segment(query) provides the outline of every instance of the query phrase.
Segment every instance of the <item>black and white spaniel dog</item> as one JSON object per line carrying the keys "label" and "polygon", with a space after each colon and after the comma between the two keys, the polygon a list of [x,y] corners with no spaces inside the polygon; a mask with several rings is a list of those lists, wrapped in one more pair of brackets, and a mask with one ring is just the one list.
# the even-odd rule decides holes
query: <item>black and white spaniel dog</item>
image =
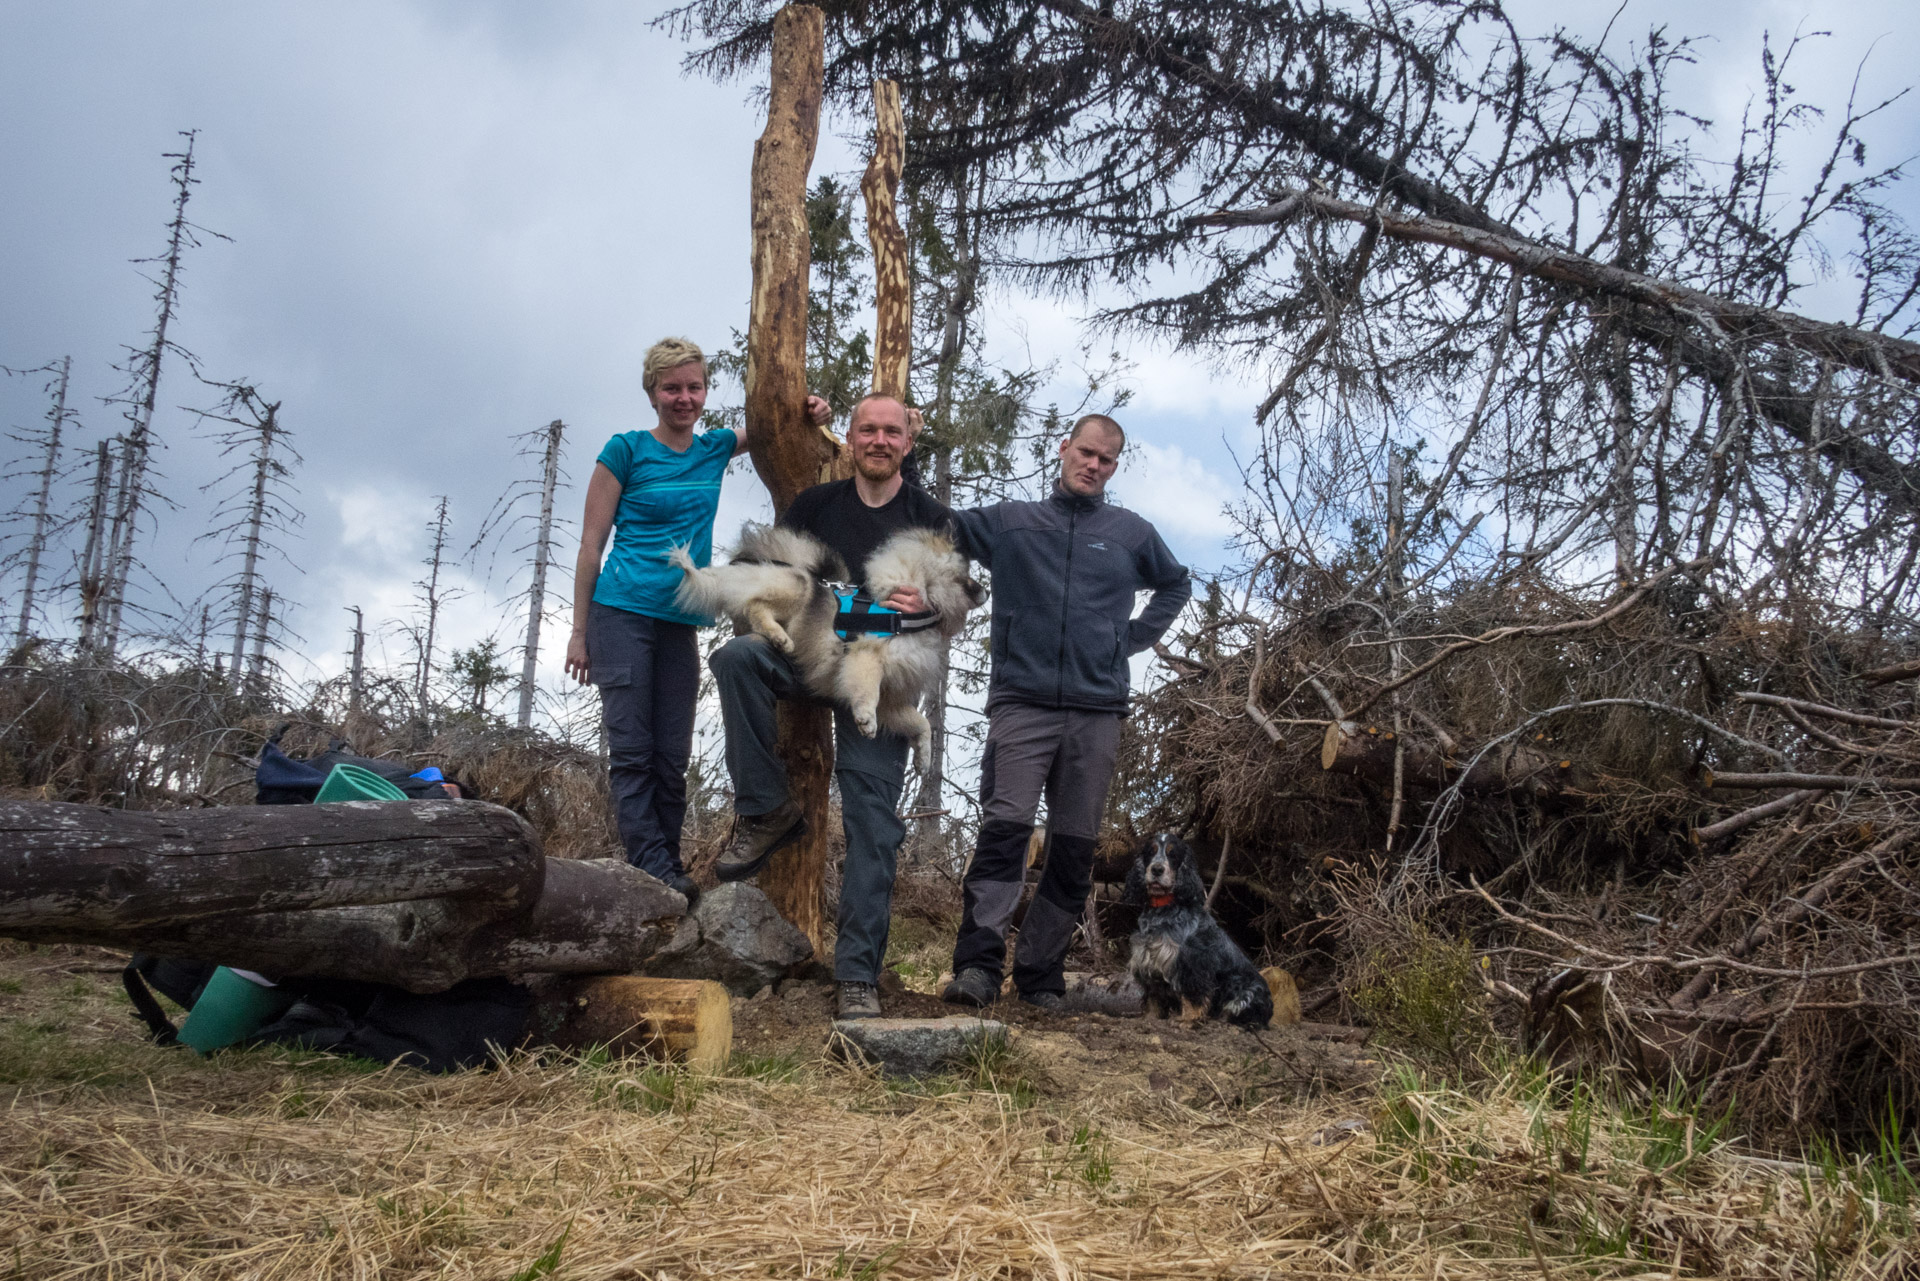
{"label": "black and white spaniel dog", "polygon": [[1165,1018],[1177,1013],[1189,1022],[1204,1016],[1223,1017],[1234,1024],[1265,1028],[1273,1016],[1272,996],[1265,979],[1211,916],[1206,904],[1206,892],[1189,847],[1174,835],[1163,833],[1150,837],[1136,855],[1126,881],[1125,899],[1143,907],[1132,942],[1129,970],[1144,990],[1147,1010]]}

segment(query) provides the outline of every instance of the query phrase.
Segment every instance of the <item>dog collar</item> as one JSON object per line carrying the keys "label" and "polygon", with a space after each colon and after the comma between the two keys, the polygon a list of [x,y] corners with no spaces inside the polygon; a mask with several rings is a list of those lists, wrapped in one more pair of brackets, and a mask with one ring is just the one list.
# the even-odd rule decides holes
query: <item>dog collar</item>
{"label": "dog collar", "polygon": [[1172,906],[1174,901],[1174,894],[1149,895],[1149,907],[1158,909]]}

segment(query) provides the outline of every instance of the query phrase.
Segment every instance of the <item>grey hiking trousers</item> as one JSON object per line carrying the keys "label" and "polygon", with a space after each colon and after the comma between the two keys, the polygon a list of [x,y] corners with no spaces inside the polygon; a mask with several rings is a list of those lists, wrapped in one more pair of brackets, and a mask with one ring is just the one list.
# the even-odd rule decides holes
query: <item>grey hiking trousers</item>
{"label": "grey hiking trousers", "polygon": [[[837,923],[834,970],[836,980],[877,983],[887,946],[898,850],[907,829],[897,813],[910,745],[905,739],[883,730],[873,739],[861,734],[846,711],[835,707],[835,779],[839,789],[846,842]],[[810,698],[790,660],[757,634],[735,638],[716,650],[709,661],[717,681],[726,740],[726,762],[734,785],[736,813],[750,817],[767,814],[788,798],[788,778],[776,751],[778,700]]]}
{"label": "grey hiking trousers", "polygon": [[981,763],[982,824],[963,884],[963,917],[953,959],[954,973],[970,968],[983,970],[998,983],[1003,973],[1006,936],[1021,897],[1027,865],[1027,850],[1039,804],[1044,797],[1048,818],[1048,851],[1042,877],[1018,935],[1014,960],[1014,981],[1021,994],[1064,993],[1063,961],[1090,892],[1093,854],[1117,752],[1121,716],[1117,713],[1045,708],[1004,702],[989,709],[989,732]]}

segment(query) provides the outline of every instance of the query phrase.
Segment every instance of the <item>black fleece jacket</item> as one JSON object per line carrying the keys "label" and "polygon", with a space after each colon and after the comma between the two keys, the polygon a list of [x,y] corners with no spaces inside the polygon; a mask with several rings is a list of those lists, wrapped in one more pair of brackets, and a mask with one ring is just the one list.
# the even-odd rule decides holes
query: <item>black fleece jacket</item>
{"label": "black fleece jacket", "polygon": [[[1130,657],[1151,647],[1172,623],[1191,596],[1190,578],[1149,522],[1132,512],[1067,492],[1057,485],[1049,498],[1039,502],[1008,502],[954,513],[961,549],[992,572],[991,673],[988,704],[1011,702],[1047,707],[1123,713],[1128,709]],[[1154,593],[1139,618],[1132,618],[1137,591]]]}

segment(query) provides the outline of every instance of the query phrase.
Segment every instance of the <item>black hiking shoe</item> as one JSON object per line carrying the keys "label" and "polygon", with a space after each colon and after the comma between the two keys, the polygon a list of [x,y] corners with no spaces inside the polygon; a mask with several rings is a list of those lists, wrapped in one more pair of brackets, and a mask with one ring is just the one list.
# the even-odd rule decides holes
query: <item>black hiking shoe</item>
{"label": "black hiking shoe", "polygon": [[806,823],[798,805],[790,798],[779,807],[765,815],[753,816],[736,815],[733,831],[714,868],[716,877],[723,883],[744,880],[754,876],[777,851],[806,833]]}
{"label": "black hiking shoe", "polygon": [[690,913],[697,905],[702,892],[694,880],[687,874],[681,873],[668,878],[666,882],[670,888],[682,894],[687,903],[687,908]]}
{"label": "black hiking shoe", "polygon": [[878,1018],[882,1013],[875,984],[857,981],[839,981],[837,985],[837,1018],[844,1020]]}
{"label": "black hiking shoe", "polygon": [[1048,991],[1021,994],[1021,1001],[1025,1004],[1050,1012],[1058,1012],[1064,1009],[1064,998],[1062,994]]}
{"label": "black hiking shoe", "polygon": [[982,1008],[993,1003],[999,995],[999,986],[988,973],[980,969],[968,968],[960,971],[948,984],[941,994],[941,998],[945,1003]]}

